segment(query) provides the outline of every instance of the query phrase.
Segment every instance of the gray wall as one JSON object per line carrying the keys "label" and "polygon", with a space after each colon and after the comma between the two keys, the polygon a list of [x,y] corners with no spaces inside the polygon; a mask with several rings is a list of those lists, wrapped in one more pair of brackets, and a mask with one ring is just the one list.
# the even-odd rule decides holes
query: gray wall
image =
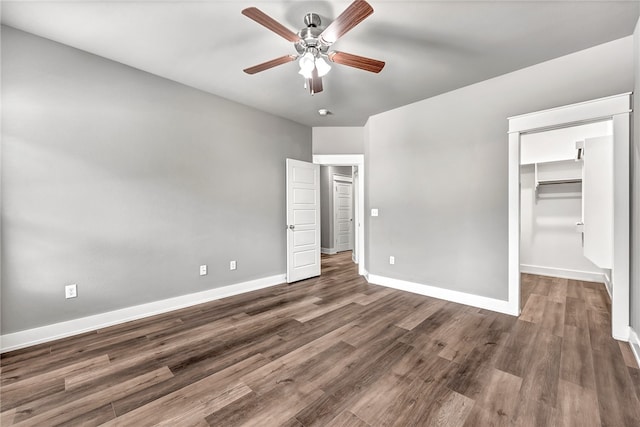
{"label": "gray wall", "polygon": [[[508,294],[507,271],[508,247],[507,117],[633,90],[633,39],[628,37],[527,68],[371,117],[365,130],[366,177],[368,190],[367,209],[379,208],[379,217],[368,218],[367,267],[370,273],[505,300]],[[396,256],[395,265],[388,265],[389,255]]]}
{"label": "gray wall", "polygon": [[364,154],[364,145],[363,127],[314,127],[312,131],[313,150],[313,154]]}
{"label": "gray wall", "polygon": [[630,316],[631,325],[636,332],[640,332],[640,19],[636,26],[634,34],[634,72],[635,80],[633,114],[633,135],[631,159],[632,163],[631,202],[632,202],[631,247],[631,264],[630,299],[631,305]]}
{"label": "gray wall", "polygon": [[348,176],[352,176],[352,167],[348,166],[321,166],[320,173],[321,211],[321,248],[332,250],[336,246],[333,237],[334,230],[333,211],[333,175],[338,174]]}
{"label": "gray wall", "polygon": [[[2,266],[2,334],[8,333],[285,272],[285,158],[311,160],[311,129],[85,52],[3,26],[2,31]],[[79,298],[64,300],[64,285],[77,282]],[[209,264],[209,276],[199,277],[199,264]],[[229,272],[229,260],[238,260],[238,270]]]}

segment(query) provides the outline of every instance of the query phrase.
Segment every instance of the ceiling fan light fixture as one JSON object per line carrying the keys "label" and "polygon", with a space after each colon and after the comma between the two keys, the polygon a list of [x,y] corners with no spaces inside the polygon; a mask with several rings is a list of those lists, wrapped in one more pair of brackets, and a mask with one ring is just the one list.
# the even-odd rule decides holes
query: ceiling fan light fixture
{"label": "ceiling fan light fixture", "polygon": [[300,69],[298,73],[306,79],[311,79],[315,69],[318,77],[323,77],[330,71],[331,67],[319,54],[317,50],[308,49],[300,58],[299,63]]}
{"label": "ceiling fan light fixture", "polygon": [[[308,71],[301,69],[298,71],[298,75],[299,74],[305,78],[306,79],[304,80],[309,79],[312,77],[312,70],[310,71]],[[306,89],[306,84],[305,87]]]}
{"label": "ceiling fan light fixture", "polygon": [[315,65],[317,69],[319,78],[324,76],[330,71],[331,67],[322,57],[318,57],[315,61]]}
{"label": "ceiling fan light fixture", "polygon": [[303,75],[306,78],[311,78],[313,70],[315,67],[315,57],[313,53],[307,50],[301,57],[299,61],[300,70],[299,74]]}

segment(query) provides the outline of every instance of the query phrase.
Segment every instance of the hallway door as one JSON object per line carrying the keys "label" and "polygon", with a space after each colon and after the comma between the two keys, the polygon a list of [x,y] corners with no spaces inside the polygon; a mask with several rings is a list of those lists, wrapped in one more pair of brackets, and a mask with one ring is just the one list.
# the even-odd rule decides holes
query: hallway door
{"label": "hallway door", "polygon": [[334,231],[335,247],[337,252],[352,250],[354,246],[353,229],[353,200],[352,183],[335,180],[334,185]]}

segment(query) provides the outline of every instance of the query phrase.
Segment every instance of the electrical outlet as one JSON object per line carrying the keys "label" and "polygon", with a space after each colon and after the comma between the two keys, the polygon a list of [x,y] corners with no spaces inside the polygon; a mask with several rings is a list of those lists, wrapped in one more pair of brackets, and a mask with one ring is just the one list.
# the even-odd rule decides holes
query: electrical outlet
{"label": "electrical outlet", "polygon": [[207,265],[201,265],[200,268],[200,275],[202,276],[207,275]]}
{"label": "electrical outlet", "polygon": [[76,284],[73,284],[65,286],[65,297],[66,299],[73,298],[77,297],[77,286]]}
{"label": "electrical outlet", "polygon": [[229,266],[230,270],[236,270],[237,266],[236,262],[235,260],[231,260]]}
{"label": "electrical outlet", "polygon": [[389,264],[394,265],[395,263],[395,258],[394,256],[390,256],[389,259]]}

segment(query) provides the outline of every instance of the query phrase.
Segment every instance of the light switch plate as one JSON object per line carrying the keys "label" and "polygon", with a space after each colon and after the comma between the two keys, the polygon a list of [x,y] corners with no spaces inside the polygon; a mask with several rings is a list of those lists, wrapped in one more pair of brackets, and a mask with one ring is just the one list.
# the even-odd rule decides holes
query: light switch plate
{"label": "light switch plate", "polygon": [[200,268],[200,275],[202,276],[207,275],[207,265],[201,265]]}
{"label": "light switch plate", "polygon": [[376,210],[375,208],[373,209],[371,209],[371,216],[373,217],[377,217],[379,213],[377,208]]}

